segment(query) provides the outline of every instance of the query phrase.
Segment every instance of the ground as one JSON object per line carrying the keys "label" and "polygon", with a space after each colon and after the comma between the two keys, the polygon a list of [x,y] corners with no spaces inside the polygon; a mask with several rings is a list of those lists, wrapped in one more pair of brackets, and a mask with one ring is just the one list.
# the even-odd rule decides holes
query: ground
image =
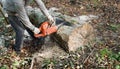
{"label": "ground", "polygon": [[[99,19],[91,21],[93,22],[91,23],[95,30],[97,36],[95,40],[95,43],[91,45],[85,46],[87,48],[80,50],[82,49],[79,49],[75,52],[70,53],[57,59],[53,58],[49,59],[45,59],[42,64],[35,62],[34,63],[33,69],[39,69],[40,67],[43,69],[81,69],[89,69],[87,68],[94,69],[120,69],[120,50],[119,52],[120,46],[120,1],[118,0],[44,0],[45,4],[46,4],[47,8],[54,7],[56,7],[60,9],[59,12],[60,12],[67,15],[74,16],[78,16],[86,14],[91,14],[98,15],[99,17]],[[12,58],[14,57],[9,51],[9,54],[3,54],[0,58],[0,62],[1,69],[4,67],[11,67],[11,66],[15,68],[24,69],[24,68],[26,69],[30,68],[31,64],[32,56],[33,55],[24,53],[23,54],[19,62],[18,60],[15,61],[14,62]],[[4,28],[1,28],[0,31],[4,30]],[[11,35],[11,33],[8,34]],[[20,66],[22,67],[19,67]]]}

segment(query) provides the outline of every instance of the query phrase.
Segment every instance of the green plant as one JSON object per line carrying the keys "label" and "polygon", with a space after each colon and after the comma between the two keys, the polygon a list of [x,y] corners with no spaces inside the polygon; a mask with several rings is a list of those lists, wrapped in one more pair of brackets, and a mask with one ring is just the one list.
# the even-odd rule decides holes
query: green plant
{"label": "green plant", "polygon": [[115,53],[111,51],[106,48],[104,49],[103,49],[100,51],[101,57],[107,56],[109,59],[109,60],[113,60],[120,61],[120,52],[116,53]]}
{"label": "green plant", "polygon": [[20,61],[16,60],[15,60],[12,65],[13,69],[18,69],[16,68],[20,66]]}
{"label": "green plant", "polygon": [[101,57],[109,56],[112,52],[110,51],[106,48],[105,48],[101,50],[100,49],[100,53]]}
{"label": "green plant", "polygon": [[[113,67],[116,69],[120,69],[120,62],[119,64],[120,60],[120,52],[118,52],[116,53],[106,48],[101,50],[100,51],[100,57],[97,56],[99,55],[96,55],[97,59],[98,61],[99,59],[99,63],[106,59],[108,60],[108,61],[112,66]],[[108,58],[105,58],[106,57]],[[101,60],[101,61],[100,62],[100,60]]]}
{"label": "green plant", "polygon": [[116,29],[117,31],[120,27],[120,24],[110,24],[109,28],[107,28],[115,32],[116,32]]}
{"label": "green plant", "polygon": [[8,69],[10,68],[6,65],[4,65],[0,67],[0,69]]}
{"label": "green plant", "polygon": [[120,65],[116,65],[115,67],[116,69],[120,69]]}

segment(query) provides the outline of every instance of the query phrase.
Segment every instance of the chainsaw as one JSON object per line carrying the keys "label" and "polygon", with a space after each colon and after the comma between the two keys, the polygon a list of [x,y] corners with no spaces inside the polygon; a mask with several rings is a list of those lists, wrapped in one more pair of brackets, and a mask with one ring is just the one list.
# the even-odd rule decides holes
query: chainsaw
{"label": "chainsaw", "polygon": [[56,26],[50,26],[50,23],[48,22],[44,22],[40,25],[39,30],[42,31],[38,34],[34,34],[35,37],[37,38],[41,37],[45,37],[46,36],[54,33],[57,32],[58,27]]}

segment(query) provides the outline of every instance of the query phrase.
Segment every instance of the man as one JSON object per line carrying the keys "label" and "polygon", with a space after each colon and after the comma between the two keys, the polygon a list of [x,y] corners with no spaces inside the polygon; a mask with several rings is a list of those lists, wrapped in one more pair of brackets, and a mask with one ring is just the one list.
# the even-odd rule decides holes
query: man
{"label": "man", "polygon": [[[31,23],[26,12],[25,7],[25,6],[29,5],[29,2],[33,0],[1,0],[3,8],[7,13],[8,15],[8,19],[11,25],[16,33],[16,37],[15,46],[14,44],[13,49],[17,52],[15,53],[20,53],[21,50],[20,49],[23,43],[24,32],[26,29],[31,31],[35,34],[41,33],[40,32],[40,30]],[[44,4],[41,0],[34,0],[35,2],[43,13],[45,15],[47,15],[45,16],[49,19],[50,23],[54,23],[55,22],[53,18],[48,12]]]}

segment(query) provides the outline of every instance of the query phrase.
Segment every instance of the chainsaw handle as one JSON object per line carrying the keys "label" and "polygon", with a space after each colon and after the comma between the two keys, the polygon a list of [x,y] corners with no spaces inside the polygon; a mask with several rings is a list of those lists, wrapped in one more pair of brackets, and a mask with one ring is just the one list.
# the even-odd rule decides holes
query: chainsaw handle
{"label": "chainsaw handle", "polygon": [[44,22],[39,28],[41,32],[39,33],[41,34],[37,34],[33,35],[37,38],[40,37],[44,37],[51,34],[56,32],[57,30],[57,26],[49,26],[49,23],[48,22]]}

